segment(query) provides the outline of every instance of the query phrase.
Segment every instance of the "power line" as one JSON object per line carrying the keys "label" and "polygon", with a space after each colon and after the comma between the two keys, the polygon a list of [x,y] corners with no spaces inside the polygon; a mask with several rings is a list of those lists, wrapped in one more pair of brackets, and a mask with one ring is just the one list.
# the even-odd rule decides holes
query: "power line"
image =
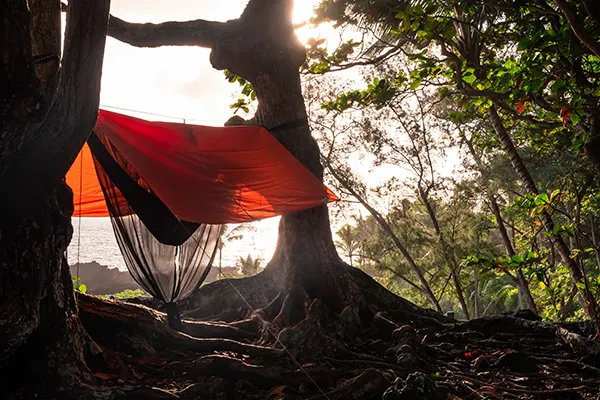
{"label": "power line", "polygon": [[115,106],[105,105],[100,104],[100,108],[108,108],[117,110],[130,112],[142,114],[149,115],[157,117],[173,119],[183,121],[185,124],[188,120],[192,121],[217,123],[222,125],[224,121],[220,120],[199,119],[193,118],[186,118],[178,116],[172,116],[153,112],[143,111],[127,108]]}

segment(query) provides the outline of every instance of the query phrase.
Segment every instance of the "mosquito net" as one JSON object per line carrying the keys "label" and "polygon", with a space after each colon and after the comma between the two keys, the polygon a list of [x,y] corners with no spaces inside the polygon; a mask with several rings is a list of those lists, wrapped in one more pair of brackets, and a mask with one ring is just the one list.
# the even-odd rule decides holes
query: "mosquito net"
{"label": "mosquito net", "polygon": [[181,324],[179,315],[174,304],[192,294],[204,281],[210,269],[214,258],[222,225],[199,224],[181,221],[153,194],[131,164],[106,140],[102,141],[93,133],[87,141],[94,159],[99,182],[103,192],[116,238],[128,270],[137,283],[154,297],[165,303],[171,327],[180,328]]}

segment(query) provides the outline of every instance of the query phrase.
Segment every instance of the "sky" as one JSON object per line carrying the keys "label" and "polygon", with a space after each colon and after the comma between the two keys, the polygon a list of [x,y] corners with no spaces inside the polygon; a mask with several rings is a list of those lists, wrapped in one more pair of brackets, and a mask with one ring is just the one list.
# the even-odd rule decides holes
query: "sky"
{"label": "sky", "polygon": [[[103,68],[101,99],[101,106],[118,107],[183,118],[207,125],[222,125],[232,114],[228,106],[232,103],[235,87],[225,80],[222,72],[212,69],[209,60],[209,50],[195,47],[164,47],[151,49],[135,48],[108,37]],[[156,0],[112,0],[111,13],[130,22],[161,22],[171,20],[190,20],[199,18],[222,21],[235,18],[241,13],[247,0],[172,0],[168,2]],[[311,14],[317,0],[297,0],[295,7],[295,22],[306,20]],[[308,32],[300,32],[301,39],[307,39]]]}
{"label": "sky", "polygon": [[[210,50],[194,47],[184,47],[136,48],[108,37],[104,59],[100,103],[103,108],[151,120],[177,121],[183,119],[189,122],[204,125],[222,126],[233,113],[229,106],[236,97],[236,87],[225,79],[222,71],[214,70],[209,61]],[[248,0],[219,0],[111,0],[111,14],[130,22],[148,22],[181,21],[197,19],[224,21],[239,17]],[[257,222],[257,233],[230,245],[224,256],[231,265],[237,256],[249,251],[268,260],[275,249],[279,217]],[[91,261],[99,256],[91,244],[100,240],[107,240],[109,248],[111,237],[97,232],[98,228],[105,230],[111,230],[109,221],[99,224],[92,221],[84,221],[81,230],[81,246],[77,249],[77,221],[73,220],[76,232],[69,251],[70,261],[76,260],[81,251],[81,262]],[[296,0],[293,21],[297,23],[307,20],[318,0]],[[311,36],[320,32],[311,32],[304,28],[297,32],[300,40],[305,41]]]}

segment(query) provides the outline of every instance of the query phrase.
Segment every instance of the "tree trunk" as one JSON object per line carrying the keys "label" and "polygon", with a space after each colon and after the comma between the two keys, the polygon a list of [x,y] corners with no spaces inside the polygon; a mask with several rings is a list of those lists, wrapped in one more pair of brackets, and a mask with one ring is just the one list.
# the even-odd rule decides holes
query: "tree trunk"
{"label": "tree trunk", "polygon": [[0,339],[0,390],[29,398],[35,390],[55,398],[86,398],[78,391],[84,386],[94,382],[88,367],[103,359],[102,350],[89,338],[78,318],[70,272],[65,255],[72,233],[70,218],[73,211],[72,193],[62,179],[79,151],[95,122],[98,107],[101,71],[109,6],[109,1],[72,0],[67,22],[62,70],[58,75],[60,55],[60,2],[9,0],[2,4],[3,19],[1,45],[4,56],[0,63],[0,195],[3,204],[0,213]]}
{"label": "tree trunk", "polygon": [[84,375],[88,368],[85,361],[101,354],[100,350],[87,336],[77,316],[77,308],[73,294],[73,286],[65,252],[72,235],[70,216],[73,210],[72,191],[63,183],[46,201],[38,205],[16,233],[9,238],[3,238],[0,244],[0,292],[0,337],[10,339],[0,341],[0,363],[2,382],[1,387],[10,393],[25,387],[35,390],[39,387],[56,394],[71,385],[75,386],[82,382],[91,382],[91,376]]}
{"label": "tree trunk", "polygon": [[[489,202],[496,221],[497,228],[500,233],[508,256],[512,257],[516,255],[512,242],[506,229],[499,205],[495,195],[490,188],[488,182],[488,174],[481,159],[475,150],[470,139],[465,137],[464,140],[480,172]],[[519,299],[525,299],[528,309],[537,314],[537,307],[530,290],[529,285],[523,274],[521,267],[517,267],[516,277],[511,274],[507,271],[505,272],[511,279],[517,287],[519,294]]]}
{"label": "tree trunk", "polygon": [[595,106],[592,110],[587,112],[589,121],[590,131],[590,137],[588,141],[584,146],[584,151],[591,165],[595,168],[597,173],[600,173],[600,108]]}
{"label": "tree trunk", "polygon": [[479,272],[477,267],[475,267],[473,272],[474,274],[474,281],[473,302],[473,314],[474,318],[478,318],[480,317],[479,306]]}
{"label": "tree trunk", "polygon": [[[527,168],[523,162],[516,148],[494,106],[488,108],[488,116],[493,127],[517,175],[521,180],[528,193],[535,194],[539,194],[536,185]],[[549,239],[558,252],[561,259],[568,269],[573,280],[576,284],[583,281],[583,275],[581,270],[577,264],[570,256],[570,251],[566,243],[560,234],[556,235],[550,234]],[[582,307],[590,317],[598,329],[600,327],[597,310],[597,305],[595,299],[585,281],[585,289],[578,289],[580,294],[579,299]],[[554,223],[552,218],[548,212],[544,211],[539,217],[546,232],[553,233]]]}
{"label": "tree trunk", "polygon": [[462,286],[459,275],[459,266],[452,250],[446,241],[440,226],[435,212],[427,194],[419,187],[418,192],[419,198],[427,210],[428,215],[434,227],[444,257],[448,266],[459,303],[466,319],[470,319],[470,315],[467,303],[465,299]]}

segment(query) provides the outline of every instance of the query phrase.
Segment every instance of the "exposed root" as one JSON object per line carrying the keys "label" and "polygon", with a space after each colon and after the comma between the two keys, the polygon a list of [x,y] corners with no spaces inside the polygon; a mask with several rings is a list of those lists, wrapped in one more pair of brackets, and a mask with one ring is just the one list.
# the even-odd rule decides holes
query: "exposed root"
{"label": "exposed root", "polygon": [[[169,350],[200,352],[208,353],[216,351],[226,351],[240,353],[258,357],[280,357],[284,354],[281,350],[241,343],[227,339],[199,339],[170,329],[165,322],[164,314],[159,313],[147,307],[104,300],[80,294],[78,298],[80,309],[80,314],[83,324],[94,340],[103,346],[118,352],[143,356]],[[229,333],[241,331],[237,328],[225,328]],[[192,328],[194,323],[190,323],[185,325]]]}
{"label": "exposed root", "polygon": [[363,399],[374,398],[379,394],[381,394],[390,384],[389,378],[391,377],[376,369],[367,369],[361,374],[342,383],[339,388],[333,390],[325,394],[321,394],[310,398],[309,400],[324,400],[328,399],[332,400],[337,399],[353,399],[358,400]]}
{"label": "exposed root", "polygon": [[249,331],[236,326],[234,326],[224,323],[213,323],[197,321],[183,320],[183,332],[191,336],[198,338],[223,338],[237,340],[249,339],[257,335],[257,331]]}
{"label": "exposed root", "polygon": [[562,339],[564,343],[569,345],[577,355],[586,356],[600,357],[600,342],[593,340],[588,339],[578,334],[561,327],[556,330],[558,337]]}
{"label": "exposed root", "polygon": [[330,385],[338,374],[328,369],[315,367],[308,367],[304,370],[308,373],[308,375],[295,367],[293,368],[286,368],[271,366],[264,366],[252,364],[236,359],[224,356],[215,355],[202,357],[190,364],[182,365],[182,370],[199,375],[205,375],[212,376],[216,375],[233,380],[245,380],[259,387],[267,389],[278,385],[284,383],[291,386],[308,385],[312,384],[311,377],[317,384]]}
{"label": "exposed root", "polygon": [[[190,400],[200,398],[238,399],[351,399],[386,398],[398,400],[453,400],[499,398],[574,398],[596,400],[600,379],[600,367],[594,362],[597,343],[582,336],[583,330],[572,332],[564,326],[511,316],[500,316],[460,322],[421,309],[378,288],[361,273],[353,272],[347,282],[349,302],[341,312],[333,312],[323,300],[310,298],[303,289],[296,287],[274,293],[271,299],[256,302],[263,305],[253,311],[240,305],[231,310],[212,308],[212,314],[219,313],[219,322],[184,320],[184,333],[171,330],[166,323],[164,314],[146,307],[79,296],[82,322],[94,339],[105,348],[102,357],[115,359],[113,367],[106,370],[107,384],[114,385],[114,390],[102,392],[106,399],[173,399]],[[157,386],[162,389],[121,387],[123,381],[129,385]],[[228,338],[251,341],[256,344],[242,343]],[[259,346],[255,343],[263,343],[276,348]],[[223,321],[230,318],[238,319],[229,323]]]}
{"label": "exposed root", "polygon": [[248,302],[253,309],[258,309],[266,307],[279,293],[273,280],[269,275],[263,272],[253,277],[229,280],[225,279],[219,280],[202,287],[194,296],[182,301],[178,305],[183,317],[194,318],[204,318],[209,317],[214,320],[220,320],[227,321],[227,319],[219,319],[211,317],[233,311],[248,310]]}

